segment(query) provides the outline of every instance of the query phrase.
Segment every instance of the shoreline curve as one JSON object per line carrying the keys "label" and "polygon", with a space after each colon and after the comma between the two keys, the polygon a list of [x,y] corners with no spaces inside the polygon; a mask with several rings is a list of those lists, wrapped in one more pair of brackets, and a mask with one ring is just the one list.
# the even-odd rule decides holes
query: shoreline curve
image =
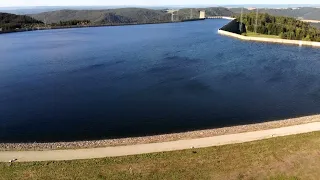
{"label": "shoreline curve", "polygon": [[180,150],[196,148],[201,148],[241,143],[273,138],[273,137],[277,137],[307,133],[311,132],[320,131],[320,122],[315,122],[311,123],[273,129],[242,133],[225,135],[210,137],[194,139],[173,141],[169,142],[156,143],[122,146],[98,148],[86,149],[62,150],[38,151],[4,151],[0,152],[0,162],[8,162],[13,159],[19,162],[51,161],[71,160],[88,159],[98,158],[113,157],[133,155]]}
{"label": "shoreline curve", "polygon": [[54,150],[77,149],[90,148],[111,147],[118,146],[133,145],[165,142],[181,140],[185,140],[210,137],[224,135],[257,131],[272,129],[291,126],[304,124],[316,122],[320,122],[320,115],[313,115],[311,116],[307,116],[288,119],[266,122],[259,123],[226,127],[220,128],[201,130],[192,131],[177,133],[166,134],[150,136],[138,137],[133,137],[113,139],[109,139],[88,141],[59,142],[41,143],[0,143],[0,152],[5,151],[39,151]]}
{"label": "shoreline curve", "polygon": [[226,31],[219,29],[218,32],[218,34],[235,38],[246,41],[264,42],[271,43],[282,44],[293,45],[315,47],[320,47],[320,42],[310,41],[294,40],[271,38],[259,37],[245,36],[238,34]]}

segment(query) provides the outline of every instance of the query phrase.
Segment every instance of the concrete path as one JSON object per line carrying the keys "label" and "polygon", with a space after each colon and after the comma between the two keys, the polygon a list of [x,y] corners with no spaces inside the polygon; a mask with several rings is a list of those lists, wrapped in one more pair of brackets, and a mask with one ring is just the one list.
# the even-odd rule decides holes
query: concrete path
{"label": "concrete path", "polygon": [[157,143],[134,145],[110,147],[86,149],[66,150],[38,151],[0,151],[0,162],[9,162],[9,160],[16,159],[21,162],[32,161],[49,161],[66,160],[85,159],[109,157],[132,155],[148,153],[170,151],[188,149],[193,148],[200,148],[213,146],[217,146],[229,144],[240,143],[271,138],[275,137],[298,134],[317,131],[320,131],[320,122],[315,122],[313,123],[293,126],[274,129],[251,132],[242,133],[195,139],[174,141],[169,142]]}

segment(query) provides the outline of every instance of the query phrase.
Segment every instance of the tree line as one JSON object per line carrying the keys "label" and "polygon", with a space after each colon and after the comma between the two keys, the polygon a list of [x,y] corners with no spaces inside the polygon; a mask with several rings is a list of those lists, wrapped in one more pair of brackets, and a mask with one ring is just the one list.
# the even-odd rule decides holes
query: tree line
{"label": "tree line", "polygon": [[[279,36],[283,39],[297,40],[314,41],[320,41],[320,30],[316,28],[311,26],[309,23],[300,21],[294,18],[290,17],[278,16],[274,16],[264,13],[258,14],[258,19],[256,13],[252,12],[251,13],[243,14],[242,17],[242,21],[246,26],[248,32],[253,32],[270,35],[275,35]],[[241,21],[241,17],[240,15],[236,17],[238,21]]]}
{"label": "tree line", "polygon": [[88,25],[90,24],[90,20],[72,20],[68,21],[61,21],[58,23],[52,23],[51,26],[69,26],[84,25]]}
{"label": "tree line", "polygon": [[18,15],[6,13],[0,13],[0,27],[1,31],[7,32],[9,31],[13,31],[17,29],[26,28],[32,28],[39,25],[43,24],[42,22],[34,19],[28,16],[22,15]]}

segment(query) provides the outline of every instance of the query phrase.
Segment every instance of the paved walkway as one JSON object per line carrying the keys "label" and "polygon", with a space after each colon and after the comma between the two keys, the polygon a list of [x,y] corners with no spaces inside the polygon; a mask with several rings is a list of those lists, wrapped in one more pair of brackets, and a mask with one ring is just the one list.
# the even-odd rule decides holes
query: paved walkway
{"label": "paved walkway", "polygon": [[0,162],[8,162],[9,160],[16,159],[21,162],[32,161],[47,161],[66,160],[85,159],[109,157],[132,155],[148,153],[170,151],[188,149],[193,148],[200,148],[213,146],[217,146],[229,144],[248,142],[252,141],[265,139],[282,136],[298,134],[312,132],[316,131],[320,131],[320,122],[315,122],[313,123],[305,124],[281,128],[258,131],[234,134],[217,136],[204,138],[185,140],[173,141],[169,142],[157,143],[134,145],[110,147],[86,149],[64,150],[40,151],[0,151]]}

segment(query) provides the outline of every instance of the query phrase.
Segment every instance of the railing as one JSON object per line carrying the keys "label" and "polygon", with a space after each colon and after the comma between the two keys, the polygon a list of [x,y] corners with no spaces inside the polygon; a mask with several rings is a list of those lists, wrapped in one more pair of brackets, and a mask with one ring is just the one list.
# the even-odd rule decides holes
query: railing
{"label": "railing", "polygon": [[312,23],[320,23],[320,21],[318,20],[311,20],[304,19],[300,20],[300,21]]}
{"label": "railing", "polygon": [[236,19],[231,17],[225,16],[209,16],[205,18],[208,19],[224,19],[232,20]]}

